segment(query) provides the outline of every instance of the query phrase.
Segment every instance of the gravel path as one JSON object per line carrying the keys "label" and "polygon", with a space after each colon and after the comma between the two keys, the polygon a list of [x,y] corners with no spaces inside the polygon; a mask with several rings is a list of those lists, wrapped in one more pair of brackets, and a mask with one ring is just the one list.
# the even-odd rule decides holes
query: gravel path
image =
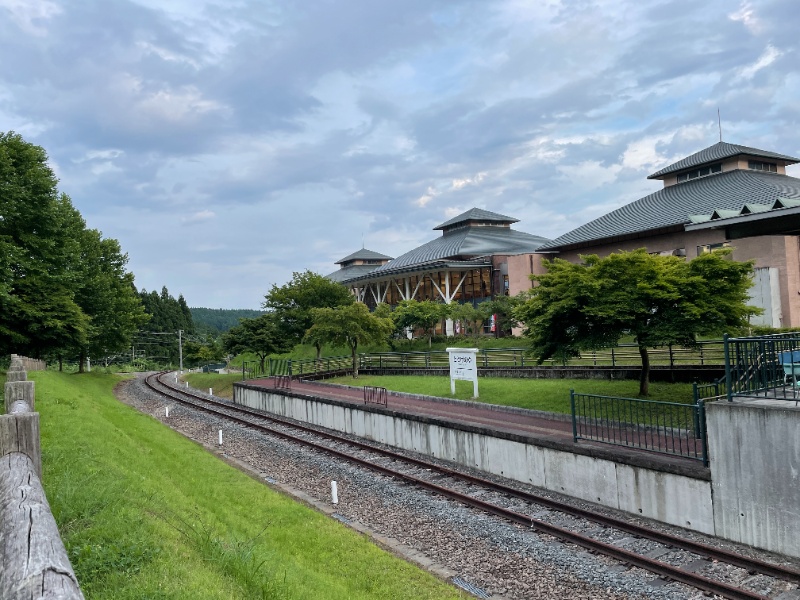
{"label": "gravel path", "polygon": [[376,535],[394,540],[440,566],[440,574],[450,572],[472,587],[477,597],[515,599],[556,598],[661,599],[706,598],[703,593],[675,583],[667,583],[640,569],[631,569],[545,536],[354,466],[278,439],[233,426],[200,412],[170,404],[170,418],[165,418],[165,401],[145,387],[142,376],[121,382],[115,393],[120,400],[161,421],[192,439],[211,447],[218,446],[218,429],[224,429],[224,454],[254,468],[268,482],[278,482],[329,506],[331,480],[337,481],[339,500],[334,517],[346,523],[363,525]]}

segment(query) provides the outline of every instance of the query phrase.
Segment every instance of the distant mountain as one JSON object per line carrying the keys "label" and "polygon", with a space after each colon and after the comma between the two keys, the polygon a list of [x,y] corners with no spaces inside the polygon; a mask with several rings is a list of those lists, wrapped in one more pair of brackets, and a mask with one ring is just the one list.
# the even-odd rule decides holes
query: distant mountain
{"label": "distant mountain", "polygon": [[200,308],[191,307],[190,309],[195,328],[198,333],[224,333],[239,324],[240,319],[248,319],[255,318],[263,314],[263,311],[247,309],[222,309]]}

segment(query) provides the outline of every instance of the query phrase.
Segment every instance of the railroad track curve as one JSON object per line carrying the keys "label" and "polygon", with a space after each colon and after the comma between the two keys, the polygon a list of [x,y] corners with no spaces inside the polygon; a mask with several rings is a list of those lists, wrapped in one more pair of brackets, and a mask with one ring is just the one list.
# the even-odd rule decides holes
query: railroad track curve
{"label": "railroad track curve", "polygon": [[[757,574],[791,584],[796,589],[800,582],[800,570],[750,557],[713,546],[568,504],[494,481],[452,469],[427,460],[300,424],[295,421],[214,399],[191,390],[174,386],[166,381],[166,371],[146,377],[145,382],[151,390],[176,402],[239,425],[332,455],[342,460],[425,489],[433,493],[578,546],[594,553],[610,557],[624,565],[642,568],[668,581],[676,581],[719,597],[735,599],[763,599],[771,597],[696,571],[729,572],[728,565],[744,574],[739,579],[746,580]],[[613,532],[621,532],[624,536],[648,541],[647,552],[630,550],[608,539],[619,535]],[[656,557],[681,553],[685,556],[675,565]],[[708,563],[709,569],[698,568],[698,563]],[[477,497],[487,495],[493,497],[489,500]],[[653,544],[661,545],[662,549],[653,549]]]}

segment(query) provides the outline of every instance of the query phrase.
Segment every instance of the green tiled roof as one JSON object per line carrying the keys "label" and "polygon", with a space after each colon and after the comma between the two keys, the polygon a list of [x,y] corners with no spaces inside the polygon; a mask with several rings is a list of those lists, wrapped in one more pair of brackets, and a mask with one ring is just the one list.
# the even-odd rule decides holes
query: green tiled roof
{"label": "green tiled roof", "polygon": [[452,232],[447,232],[441,236],[406,253],[369,273],[370,277],[386,276],[396,272],[405,272],[440,261],[468,261],[495,254],[517,254],[535,251],[549,239],[503,227],[480,226],[478,227],[465,227]]}
{"label": "green tiled roof", "polygon": [[335,262],[335,264],[341,264],[355,260],[391,260],[392,257],[373,251],[363,248]]}
{"label": "green tiled roof", "polygon": [[759,157],[781,161],[789,164],[800,163],[800,159],[781,154],[724,142],[720,142],[672,164],[648,176],[648,179],[657,179],[669,174],[675,173],[705,164],[717,162],[740,155]]}
{"label": "green tiled roof", "polygon": [[440,230],[447,229],[460,224],[466,224],[471,221],[476,221],[488,223],[505,224],[509,225],[520,220],[482,209],[477,208],[473,208],[435,227],[434,230]]}
{"label": "green tiled roof", "polygon": [[369,273],[375,269],[377,265],[351,265],[340,269],[339,269],[327,275],[326,278],[336,282],[343,282],[349,279],[355,278]]}
{"label": "green tiled roof", "polygon": [[800,179],[770,172],[743,170],[733,170],[703,177],[667,187],[602,216],[542,245],[539,250],[563,250],[567,248],[593,245],[616,238],[629,238],[656,230],[685,225],[693,221],[690,215],[698,216],[719,214],[724,211],[734,211],[738,214],[746,204],[773,205],[776,201],[785,206],[800,200]]}

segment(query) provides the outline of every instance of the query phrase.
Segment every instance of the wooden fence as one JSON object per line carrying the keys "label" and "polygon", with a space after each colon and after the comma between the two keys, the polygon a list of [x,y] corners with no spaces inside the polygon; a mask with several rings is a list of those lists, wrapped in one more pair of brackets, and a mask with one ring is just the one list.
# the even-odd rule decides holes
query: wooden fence
{"label": "wooden fence", "polygon": [[27,380],[27,371],[44,369],[44,362],[12,354],[5,387],[5,414],[0,415],[0,599],[84,599],[71,565],[41,484],[41,455],[39,425],[39,415],[35,410],[35,382]]}

